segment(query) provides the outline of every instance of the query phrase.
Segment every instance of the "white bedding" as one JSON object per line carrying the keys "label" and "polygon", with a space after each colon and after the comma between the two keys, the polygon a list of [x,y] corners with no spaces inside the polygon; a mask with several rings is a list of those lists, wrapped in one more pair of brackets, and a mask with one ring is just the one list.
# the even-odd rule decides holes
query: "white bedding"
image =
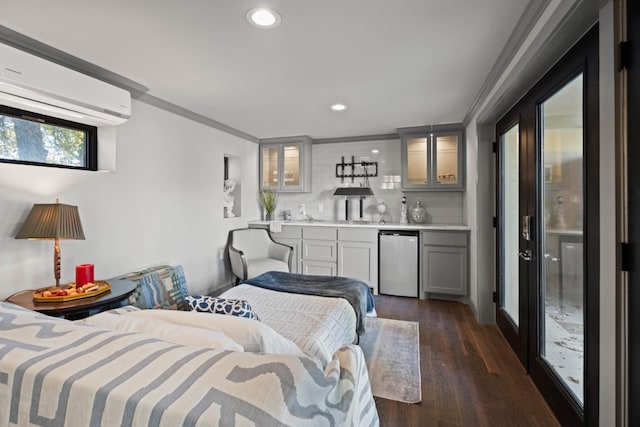
{"label": "white bedding", "polygon": [[224,292],[220,297],[224,298],[243,299],[248,301],[263,323],[268,325],[280,334],[292,341],[308,355],[320,360],[323,365],[327,363],[338,348],[345,344],[355,343],[356,339],[356,318],[355,311],[345,299],[279,292],[256,287],[244,284],[240,284]]}
{"label": "white bedding", "polygon": [[305,357],[233,351],[175,344],[142,333],[111,330],[51,317],[0,301],[0,426],[132,427],[137,426],[294,426],[298,427],[343,426],[377,427],[379,423],[362,350],[354,345],[344,345],[324,368],[316,360]]}
{"label": "white bedding", "polygon": [[305,355],[300,348],[292,341],[282,336],[268,325],[255,320],[228,315],[170,310],[134,310],[128,308],[112,310],[89,317],[76,322],[94,326],[126,332],[139,332],[149,334],[170,342],[179,344],[247,352],[299,356]]}

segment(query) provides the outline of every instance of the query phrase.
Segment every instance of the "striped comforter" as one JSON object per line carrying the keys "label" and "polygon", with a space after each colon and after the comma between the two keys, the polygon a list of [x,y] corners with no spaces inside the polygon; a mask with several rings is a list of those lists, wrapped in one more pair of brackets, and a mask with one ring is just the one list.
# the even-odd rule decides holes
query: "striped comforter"
{"label": "striped comforter", "polygon": [[120,332],[48,317],[7,303],[0,303],[0,425],[95,426],[216,426],[377,426],[379,422],[368,379],[364,358],[358,346],[350,345],[342,346],[325,367],[311,358],[221,350],[173,344],[145,334]]}

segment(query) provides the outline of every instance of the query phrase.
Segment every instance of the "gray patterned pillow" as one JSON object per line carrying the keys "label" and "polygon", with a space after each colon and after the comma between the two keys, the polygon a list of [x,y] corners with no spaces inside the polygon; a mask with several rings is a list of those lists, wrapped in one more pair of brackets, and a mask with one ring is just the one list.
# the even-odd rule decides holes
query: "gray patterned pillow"
{"label": "gray patterned pillow", "polygon": [[205,312],[230,315],[252,319],[260,321],[258,316],[247,301],[239,299],[231,299],[219,298],[208,296],[192,295],[194,296],[187,296],[186,301],[189,307],[192,311]]}

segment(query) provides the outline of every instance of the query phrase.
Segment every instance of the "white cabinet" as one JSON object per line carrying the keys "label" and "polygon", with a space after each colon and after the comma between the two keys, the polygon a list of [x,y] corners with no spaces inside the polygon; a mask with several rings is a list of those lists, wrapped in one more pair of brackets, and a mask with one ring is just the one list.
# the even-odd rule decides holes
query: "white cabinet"
{"label": "white cabinet", "polygon": [[338,228],[319,226],[311,226],[302,228],[302,237],[300,262],[302,274],[306,274],[348,277],[364,281],[377,293],[378,285],[378,264],[377,229]]}
{"label": "white cabinet", "polygon": [[465,189],[464,163],[465,155],[462,125],[443,125],[431,127],[421,127],[401,128],[397,130],[401,137],[402,157],[402,190],[437,191],[461,191]]}
{"label": "white cabinet", "polygon": [[312,260],[307,260],[303,259],[301,262],[302,268],[302,274],[309,275],[332,276],[337,276],[337,266],[335,262],[331,262]]}
{"label": "white cabinet", "polygon": [[339,276],[355,278],[365,282],[373,289],[376,295],[378,292],[378,256],[377,239],[378,231],[373,229],[339,228],[338,231],[338,259],[337,263]]}
{"label": "white cabinet", "polygon": [[422,245],[422,291],[428,293],[451,295],[467,295],[468,291],[468,231],[423,231],[421,235]]}
{"label": "white cabinet", "polygon": [[302,274],[336,276],[337,274],[337,228],[329,227],[302,227],[301,260]]}
{"label": "white cabinet", "polygon": [[300,259],[301,233],[302,228],[298,226],[287,226],[282,228],[282,232],[278,233],[271,233],[274,240],[277,242],[285,244],[293,248],[291,272],[294,273],[301,273]]}
{"label": "white cabinet", "polygon": [[312,140],[307,136],[295,137],[264,139],[260,140],[259,157],[259,189],[264,190],[272,190],[282,192],[311,192],[311,170]]}
{"label": "white cabinet", "polygon": [[[376,295],[379,291],[378,229],[373,228],[288,225],[284,224],[280,233],[272,233],[273,240],[293,247],[292,272],[310,275],[337,276],[349,277],[360,280],[368,284]],[[465,230],[425,230],[420,233],[420,289],[429,297],[440,295],[463,296],[468,295],[468,246],[469,232]],[[251,225],[252,227],[269,227],[265,225]],[[398,268],[403,268],[399,263]]]}

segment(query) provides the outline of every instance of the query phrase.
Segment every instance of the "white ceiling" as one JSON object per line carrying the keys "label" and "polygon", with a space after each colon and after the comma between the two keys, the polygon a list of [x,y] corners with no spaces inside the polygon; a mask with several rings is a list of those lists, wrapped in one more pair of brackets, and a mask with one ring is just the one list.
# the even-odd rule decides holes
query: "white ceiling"
{"label": "white ceiling", "polygon": [[[174,0],[63,0],[46,2],[33,0],[1,0],[1,25],[148,87],[149,94],[259,138],[307,134],[315,139],[391,133],[402,126],[462,122],[530,0],[324,0],[320,1],[290,0],[192,0],[179,2]],[[266,30],[257,29],[246,22],[245,13],[255,6],[270,6],[280,13],[282,20],[280,27]],[[328,106],[337,101],[348,104],[348,109],[340,113],[332,112]]]}

